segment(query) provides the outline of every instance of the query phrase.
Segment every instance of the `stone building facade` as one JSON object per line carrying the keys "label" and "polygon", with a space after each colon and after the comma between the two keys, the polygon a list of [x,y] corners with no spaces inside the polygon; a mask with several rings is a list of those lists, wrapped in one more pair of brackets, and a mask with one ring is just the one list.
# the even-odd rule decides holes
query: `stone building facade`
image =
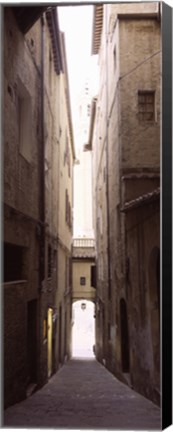
{"label": "stone building facade", "polygon": [[131,4],[96,5],[94,12],[92,54],[99,54],[100,82],[98,96],[93,99],[88,147],[92,148],[93,172],[93,180],[94,224],[96,239],[97,284],[96,313],[96,356],[113,373],[120,379],[133,387],[147,397],[158,403],[160,398],[159,365],[159,276],[160,272],[159,261],[159,234],[160,230],[159,215],[160,155],[160,104],[161,82],[161,50],[160,9],[158,3],[147,3]]}
{"label": "stone building facade", "polygon": [[3,121],[4,145],[3,149],[4,179],[3,184],[4,216],[4,251],[3,255],[4,271],[3,295],[4,303],[4,403],[6,407],[24,398],[34,389],[42,386],[70,353],[71,291],[72,213],[73,197],[72,188],[74,153],[73,133],[71,118],[64,36],[59,30],[57,10],[55,7],[8,7],[4,8],[4,110]]}

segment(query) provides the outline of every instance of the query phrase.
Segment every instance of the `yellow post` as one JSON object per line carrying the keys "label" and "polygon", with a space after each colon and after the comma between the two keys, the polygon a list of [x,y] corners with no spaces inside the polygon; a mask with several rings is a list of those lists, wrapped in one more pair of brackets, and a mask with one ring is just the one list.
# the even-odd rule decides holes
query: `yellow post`
{"label": "yellow post", "polygon": [[48,355],[48,377],[50,377],[52,373],[52,317],[53,311],[50,307],[48,310],[48,314],[47,325],[48,326],[47,337]]}

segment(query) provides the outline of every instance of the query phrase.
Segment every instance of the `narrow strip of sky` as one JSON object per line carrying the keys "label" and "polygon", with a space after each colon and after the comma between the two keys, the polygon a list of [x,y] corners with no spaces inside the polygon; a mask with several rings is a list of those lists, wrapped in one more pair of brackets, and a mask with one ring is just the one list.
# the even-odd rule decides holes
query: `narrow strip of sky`
{"label": "narrow strip of sky", "polygon": [[93,5],[89,6],[74,6],[58,7],[58,12],[60,28],[61,31],[65,32],[66,47],[68,63],[68,69],[70,77],[70,82],[72,82],[74,87],[81,81],[81,77],[86,73],[91,55],[91,45],[92,29],[92,25]]}
{"label": "narrow strip of sky", "polygon": [[86,77],[91,74],[91,64],[92,66],[91,54],[92,26],[93,20],[93,5],[87,5],[81,6],[58,6],[58,13],[60,30],[64,32],[65,34],[66,51],[69,79],[70,95],[71,99],[72,113],[73,120],[75,117],[75,111],[77,108],[75,105],[77,100],[77,96]]}

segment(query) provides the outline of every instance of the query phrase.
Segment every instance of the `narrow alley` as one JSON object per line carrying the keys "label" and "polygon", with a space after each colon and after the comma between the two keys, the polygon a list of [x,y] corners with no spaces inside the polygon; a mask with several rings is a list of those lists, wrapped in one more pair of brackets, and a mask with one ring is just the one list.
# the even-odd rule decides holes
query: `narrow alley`
{"label": "narrow alley", "polygon": [[161,430],[160,410],[157,406],[122,383],[118,380],[102,365],[93,359],[84,360],[80,359],[72,359],[63,366],[49,381],[44,387],[26,400],[7,409],[4,416],[4,423],[5,427],[21,427],[26,428],[35,427],[40,428],[93,429],[124,429],[145,430]]}
{"label": "narrow alley", "polygon": [[160,332],[160,148],[161,124],[161,66],[162,54],[161,37],[162,9],[159,2],[96,3],[68,5],[57,5],[52,4],[3,6],[3,164],[3,308],[3,373],[4,427],[33,427],[121,429],[161,429]]}

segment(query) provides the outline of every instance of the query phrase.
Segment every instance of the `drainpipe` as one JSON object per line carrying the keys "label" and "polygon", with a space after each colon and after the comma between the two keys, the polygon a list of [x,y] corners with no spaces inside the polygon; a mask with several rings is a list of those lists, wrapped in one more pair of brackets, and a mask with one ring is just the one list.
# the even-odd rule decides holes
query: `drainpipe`
{"label": "drainpipe", "polygon": [[109,110],[108,79],[109,79],[108,72],[108,39],[107,18],[107,5],[105,5],[105,16],[106,24],[105,28],[106,32],[106,187],[107,209],[107,245],[108,267],[108,299],[110,302],[111,298],[111,264],[110,243],[110,209],[109,190],[109,139],[108,135],[109,129],[109,117],[108,119]]}
{"label": "drainpipe", "polygon": [[40,216],[39,235],[39,288],[38,311],[38,345],[37,350],[38,354],[37,361],[37,365],[38,387],[41,387],[45,382],[45,378],[40,367],[42,358],[42,322],[44,317],[42,315],[42,300],[43,284],[45,276],[45,190],[44,167],[44,158],[45,154],[44,141],[44,19],[42,16],[41,21],[41,54],[40,77],[40,127],[41,131],[40,135],[39,156],[39,212]]}
{"label": "drainpipe", "polygon": [[42,285],[44,280],[45,274],[45,172],[44,168],[45,158],[45,149],[44,134],[45,130],[44,129],[44,59],[45,37],[45,31],[44,16],[41,19],[41,111],[40,115],[41,129],[41,137],[40,160],[40,213],[41,227],[40,250],[40,289],[42,292]]}

